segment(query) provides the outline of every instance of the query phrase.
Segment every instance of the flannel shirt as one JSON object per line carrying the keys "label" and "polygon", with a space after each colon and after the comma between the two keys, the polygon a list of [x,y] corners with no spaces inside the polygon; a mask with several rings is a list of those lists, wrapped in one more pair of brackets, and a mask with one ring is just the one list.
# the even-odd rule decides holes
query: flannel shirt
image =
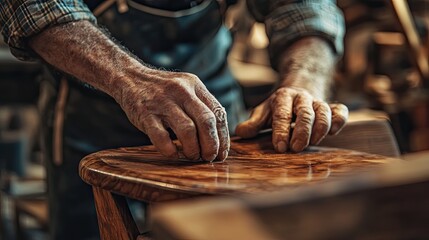
{"label": "flannel shirt", "polygon": [[[344,21],[341,12],[337,7],[334,0],[246,0],[249,10],[257,20],[265,23],[267,34],[270,40],[269,51],[273,67],[277,66],[278,59],[284,50],[297,39],[307,36],[318,36],[327,40],[332,46],[335,52],[339,55],[343,52]],[[83,1],[75,0],[0,0],[0,22],[1,32],[5,41],[10,47],[13,54],[18,58],[23,60],[30,59],[35,56],[27,45],[26,40],[46,28],[53,25],[75,21],[87,20],[96,24],[96,19]]]}
{"label": "flannel shirt", "polygon": [[9,46],[13,55],[22,60],[29,60],[35,58],[35,54],[28,46],[26,40],[30,37],[40,32],[46,28],[53,25],[82,20],[87,20],[96,23],[96,19],[83,1],[75,0],[0,0],[0,27],[4,40]]}
{"label": "flannel shirt", "polygon": [[308,36],[318,36],[328,41],[331,45],[338,56],[343,53],[343,40],[345,32],[345,28],[344,19],[341,11],[336,5],[336,0],[304,0],[300,1],[296,0],[247,0],[248,9],[257,21],[265,23],[267,36],[270,39],[268,49],[273,68],[277,68],[279,59],[284,50],[295,41],[300,38]]}

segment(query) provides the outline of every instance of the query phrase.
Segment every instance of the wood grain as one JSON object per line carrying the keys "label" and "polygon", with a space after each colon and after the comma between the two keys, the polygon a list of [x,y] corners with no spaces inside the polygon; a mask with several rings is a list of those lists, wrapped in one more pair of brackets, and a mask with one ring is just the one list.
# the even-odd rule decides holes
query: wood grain
{"label": "wood grain", "polygon": [[[236,198],[229,197],[201,198],[156,205],[152,213],[154,235],[158,240],[189,239],[225,239],[247,239],[243,236],[263,233],[266,237],[260,239],[429,239],[429,191],[429,169],[428,158],[411,161],[401,161],[378,168],[361,175],[347,177],[337,181],[326,182],[315,185],[272,193],[267,193]],[[257,227],[246,227],[242,225],[250,222]],[[235,218],[224,217],[233,214]]]}
{"label": "wood grain", "polygon": [[243,140],[236,138],[232,140],[230,155],[225,162],[217,162],[211,163],[199,161],[195,162],[183,158],[179,160],[169,160],[164,157],[152,146],[122,148],[98,152],[85,157],[80,163],[80,175],[84,181],[93,186],[109,191],[147,202],[155,202],[187,198],[196,196],[225,194],[230,195],[269,192],[327,181],[367,171],[372,167],[397,160],[392,158],[348,150],[318,147],[312,147],[299,154],[276,154],[272,147],[270,133],[250,140]]}
{"label": "wood grain", "polygon": [[106,240],[125,240],[138,239],[139,231],[131,215],[131,213],[124,197],[116,195],[102,189],[93,187],[93,189],[98,221],[100,232],[101,239]]}

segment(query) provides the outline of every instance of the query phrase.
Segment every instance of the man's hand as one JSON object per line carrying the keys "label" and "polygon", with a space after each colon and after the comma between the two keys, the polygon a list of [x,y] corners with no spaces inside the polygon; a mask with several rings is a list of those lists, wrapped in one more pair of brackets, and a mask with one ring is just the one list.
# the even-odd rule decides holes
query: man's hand
{"label": "man's hand", "polygon": [[225,110],[195,75],[155,70],[145,66],[134,57],[112,41],[97,27],[86,21],[80,21],[61,25],[53,26],[30,38],[29,43],[30,47],[43,58],[46,62],[112,96],[121,106],[130,120],[137,128],[146,133],[162,154],[172,158],[178,158],[177,150],[167,131],[168,127],[172,129],[183,146],[183,151],[186,157],[192,159],[203,159],[209,161],[216,159],[223,161],[227,157],[230,143]]}
{"label": "man's hand", "polygon": [[[315,99],[307,90],[299,88],[291,88],[281,87],[266,100],[254,109],[249,119],[238,126],[236,130],[236,134],[242,137],[247,138],[257,135],[260,130],[267,127],[271,124],[273,133],[272,140],[274,146],[277,152],[283,153],[290,149],[295,152],[299,152],[303,150],[310,144],[317,144],[328,134],[337,134],[346,122],[348,115],[348,109],[342,104],[328,104],[323,101]],[[291,125],[293,120],[293,116],[296,116],[294,129],[292,130]]]}
{"label": "man's hand", "polygon": [[229,135],[225,110],[220,104],[209,92],[197,76],[186,73],[165,72],[153,70],[146,71],[144,76],[131,76],[134,80],[132,85],[125,86],[121,92],[121,96],[117,100],[133,124],[139,129],[147,134],[153,143],[161,153],[171,158],[178,158],[176,147],[171,140],[166,128],[171,128],[177,136],[183,147],[183,152],[187,158],[195,160],[201,158],[208,161],[216,159],[225,161],[229,150]]}
{"label": "man's hand", "polygon": [[[325,101],[327,89],[331,80],[331,73],[335,64],[335,59],[329,46],[324,40],[310,37],[298,41],[289,48],[281,62],[280,70],[283,80],[277,90],[266,100],[254,109],[249,119],[236,127],[236,135],[246,138],[252,137],[258,134],[259,131],[265,128],[272,127],[273,132],[272,139],[273,144],[277,152],[283,153],[290,149],[295,152],[299,152],[303,150],[310,144],[317,144],[328,134],[337,134],[345,124],[348,117],[348,108],[341,104],[327,104]],[[295,117],[295,125],[293,129],[291,127]]]}

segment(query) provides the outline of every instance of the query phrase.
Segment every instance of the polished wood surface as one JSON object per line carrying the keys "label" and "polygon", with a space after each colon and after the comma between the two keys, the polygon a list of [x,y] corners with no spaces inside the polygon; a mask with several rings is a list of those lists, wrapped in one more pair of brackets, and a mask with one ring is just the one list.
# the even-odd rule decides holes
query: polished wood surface
{"label": "polished wood surface", "polygon": [[157,152],[153,146],[122,148],[97,152],[86,157],[80,163],[80,174],[83,180],[95,187],[144,201],[151,202],[179,199],[202,195],[237,194],[270,192],[288,188],[294,188],[323,181],[328,181],[367,171],[372,167],[397,160],[392,158],[349,150],[319,147],[312,147],[301,153],[276,154],[272,148],[270,132],[256,138],[248,140],[233,139],[229,156],[225,162],[192,162],[184,158],[176,161],[168,160]]}
{"label": "polished wood surface", "polygon": [[200,240],[221,239],[225,240],[234,239],[386,239],[429,239],[429,158],[422,158],[416,160],[400,161],[377,168],[360,175],[347,177],[334,181],[271,193],[243,196],[239,198],[224,197],[199,198],[183,201],[176,201],[155,206],[152,212],[153,234],[157,240],[189,239]]}

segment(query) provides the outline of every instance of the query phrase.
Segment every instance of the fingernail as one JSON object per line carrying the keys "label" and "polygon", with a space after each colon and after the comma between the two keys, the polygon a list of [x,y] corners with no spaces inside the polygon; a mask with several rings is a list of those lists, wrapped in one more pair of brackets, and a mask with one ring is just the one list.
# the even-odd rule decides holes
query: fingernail
{"label": "fingernail", "polygon": [[216,158],[216,154],[214,154],[205,159],[206,161],[210,161],[211,162]]}
{"label": "fingernail", "polygon": [[298,152],[302,151],[304,147],[302,146],[304,145],[301,141],[297,140],[292,144],[292,149],[294,152]]}
{"label": "fingernail", "polygon": [[277,144],[277,151],[281,153],[282,153],[286,152],[287,148],[287,146],[285,142],[283,141],[279,141]]}

